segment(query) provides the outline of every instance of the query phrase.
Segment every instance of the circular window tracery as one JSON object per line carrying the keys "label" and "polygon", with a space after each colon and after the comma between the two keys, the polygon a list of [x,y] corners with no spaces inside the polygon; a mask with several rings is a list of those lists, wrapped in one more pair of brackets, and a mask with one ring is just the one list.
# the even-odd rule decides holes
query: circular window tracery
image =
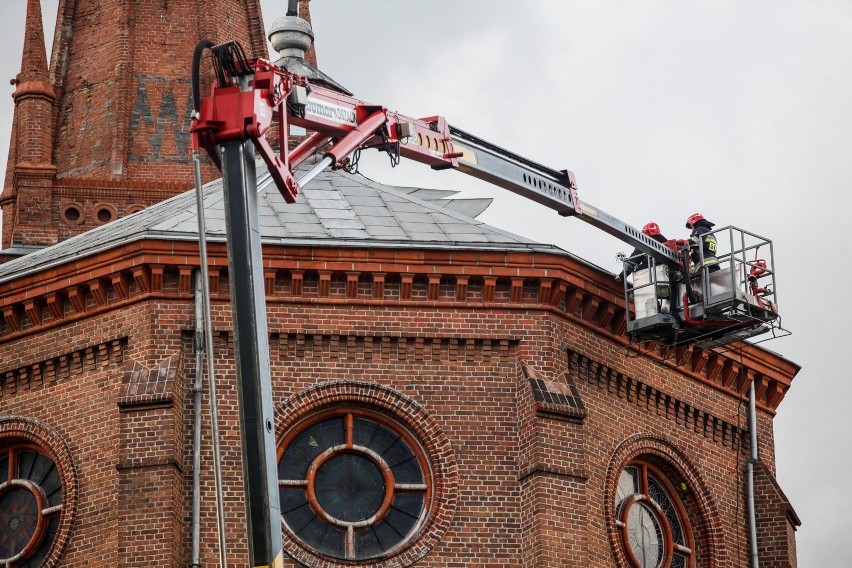
{"label": "circular window tracery", "polygon": [[0,449],[0,562],[5,566],[41,566],[50,551],[58,531],[63,497],[61,476],[52,458],[33,445],[19,444]]}
{"label": "circular window tracery", "polygon": [[640,502],[630,508],[626,516],[626,522],[630,548],[640,565],[644,567],[659,567],[665,554],[665,541],[663,535],[663,527],[657,519],[648,504]]}
{"label": "circular window tracery", "polygon": [[0,513],[0,565],[12,568],[51,568],[58,565],[70,539],[77,508],[78,495],[77,474],[69,447],[58,433],[45,423],[37,419],[13,415],[0,417]]}
{"label": "circular window tracery", "polygon": [[282,525],[292,536],[320,554],[343,560],[364,560],[389,554],[410,540],[418,531],[429,513],[432,497],[432,477],[429,463],[419,443],[406,429],[383,415],[363,409],[336,409],[319,414],[303,422],[286,436],[280,445],[278,473]]}
{"label": "circular window tracery", "polygon": [[674,490],[661,472],[649,464],[642,462],[631,462],[620,472],[615,499],[615,519],[621,535],[622,545],[629,563],[634,568],[690,568],[695,566],[692,535],[685,511]]}

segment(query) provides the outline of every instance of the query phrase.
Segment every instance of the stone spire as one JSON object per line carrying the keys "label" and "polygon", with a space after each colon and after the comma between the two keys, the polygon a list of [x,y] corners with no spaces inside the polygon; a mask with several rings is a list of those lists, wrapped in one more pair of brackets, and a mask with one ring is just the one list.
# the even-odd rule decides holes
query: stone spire
{"label": "stone spire", "polygon": [[49,217],[43,213],[45,201],[50,199],[52,180],[56,171],[52,164],[52,123],[55,95],[50,83],[43,29],[40,0],[28,0],[24,44],[20,72],[12,82],[16,89],[12,96],[15,102],[12,133],[3,192],[0,198],[4,219],[12,220],[24,229],[16,233],[11,222],[4,222],[2,234],[3,249],[13,244],[50,244],[55,241],[51,234]]}

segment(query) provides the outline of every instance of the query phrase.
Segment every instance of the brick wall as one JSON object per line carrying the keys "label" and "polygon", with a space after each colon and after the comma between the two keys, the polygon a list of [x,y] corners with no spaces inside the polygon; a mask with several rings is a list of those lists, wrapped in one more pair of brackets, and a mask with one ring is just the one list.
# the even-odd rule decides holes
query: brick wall
{"label": "brick wall", "polygon": [[[748,451],[745,412],[740,395],[748,372],[762,380],[760,438],[767,471],[774,471],[772,447],[773,384],[790,384],[783,363],[753,352],[739,368],[712,354],[647,352],[642,356],[628,348],[600,295],[597,308],[557,276],[545,279],[531,271],[523,277],[472,278],[429,277],[413,262],[400,272],[383,263],[381,281],[371,276],[370,263],[357,263],[358,273],[325,263],[326,271],[273,259],[267,280],[272,380],[278,435],[319,406],[347,403],[398,416],[432,452],[440,479],[441,514],[424,525],[420,538],[394,558],[424,566],[625,566],[610,512],[615,479],[625,463],[640,456],[657,465],[681,492],[695,536],[698,566],[734,567],[746,563],[747,547],[742,471]],[[6,306],[0,332],[0,413],[28,416],[48,423],[67,442],[79,472],[79,506],[63,566],[76,566],[96,557],[120,565],[184,565],[189,562],[194,314],[190,258],[178,251],[153,255],[156,243],[141,244],[133,254],[115,250],[76,266],[70,277],[57,267],[30,281],[0,291]],[[225,271],[214,271],[214,316],[229,556],[234,566],[247,563],[234,360]],[[205,393],[202,469],[202,563],[215,563],[216,529],[208,403]],[[790,554],[789,528],[775,517],[766,518],[772,539],[762,544],[768,557]],[[341,382],[351,390],[319,400],[311,389]],[[578,271],[568,258],[539,258],[536,265],[561,263],[564,271]],[[434,255],[422,264],[433,272],[441,260]],[[483,265],[469,264],[456,269],[470,273]],[[596,274],[587,275],[586,290],[592,290]],[[566,292],[553,298],[554,281]],[[290,554],[303,554],[290,542]]]}
{"label": "brick wall", "polygon": [[755,464],[755,503],[758,537],[758,555],[760,563],[781,568],[797,568],[795,540],[795,530],[801,523],[774,477],[762,460]]}
{"label": "brick wall", "polygon": [[52,71],[58,90],[56,141],[54,158],[60,177],[111,180],[131,179],[138,182],[184,182],[193,178],[189,152],[190,64],[195,43],[205,37],[219,41],[238,39],[249,54],[266,55],[263,25],[257,0],[217,0],[213,2],[185,0],[163,3],[142,3],[119,0],[94,1],[84,0],[69,5],[59,21],[69,29],[58,28]]}

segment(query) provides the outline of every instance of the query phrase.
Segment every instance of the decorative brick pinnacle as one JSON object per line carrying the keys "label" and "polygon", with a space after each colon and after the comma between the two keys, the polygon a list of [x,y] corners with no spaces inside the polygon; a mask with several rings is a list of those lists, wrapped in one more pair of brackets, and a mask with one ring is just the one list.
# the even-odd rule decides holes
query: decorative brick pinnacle
{"label": "decorative brick pinnacle", "polygon": [[50,84],[43,28],[42,15],[40,0],[28,0],[25,34],[20,74],[16,77],[16,82],[19,88],[29,82],[41,82],[49,88]]}

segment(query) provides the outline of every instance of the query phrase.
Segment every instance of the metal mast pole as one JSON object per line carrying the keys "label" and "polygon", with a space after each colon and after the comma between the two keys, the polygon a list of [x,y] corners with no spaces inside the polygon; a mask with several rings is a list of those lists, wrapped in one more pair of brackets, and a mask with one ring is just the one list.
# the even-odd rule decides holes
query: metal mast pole
{"label": "metal mast pole", "polygon": [[197,330],[201,330],[203,324],[203,343],[196,343],[197,355],[195,396],[196,404],[195,449],[196,457],[194,468],[193,501],[193,565],[200,565],[200,460],[201,428],[200,415],[202,379],[201,353],[205,354],[210,401],[210,415],[212,430],[213,464],[219,546],[219,568],[227,568],[227,550],[220,445],[217,390],[213,348],[213,326],[212,322],[207,248],[206,243],[206,224],[203,199],[203,188],[201,176],[200,153],[196,148],[193,152],[193,157],[199,237],[200,266],[196,286],[201,291],[196,293]]}
{"label": "metal mast pole", "polygon": [[222,159],[231,300],[232,305],[242,447],[246,513],[251,567],[283,566],[283,556],[274,428],[264,283],[257,203],[256,177],[253,145],[244,141],[230,141],[219,146]]}

